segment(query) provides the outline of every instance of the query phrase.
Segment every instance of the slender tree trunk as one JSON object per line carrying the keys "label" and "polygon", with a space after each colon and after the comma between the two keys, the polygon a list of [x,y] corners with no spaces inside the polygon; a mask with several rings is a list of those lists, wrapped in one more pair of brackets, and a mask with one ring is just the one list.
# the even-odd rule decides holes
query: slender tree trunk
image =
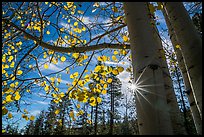
{"label": "slender tree trunk", "polygon": [[192,89],[196,104],[202,120],[202,41],[196,29],[185,8],[181,2],[167,2],[165,3],[164,4],[164,9],[169,19],[170,24],[171,24],[179,43],[180,43],[181,51],[182,55],[184,59],[184,63],[187,70],[187,72]]}
{"label": "slender tree trunk", "polygon": [[97,135],[97,131],[98,119],[98,102],[96,102],[95,115],[95,119],[94,130],[94,134]]}
{"label": "slender tree trunk", "polygon": [[164,51],[162,47],[162,43],[160,38],[159,33],[156,27],[157,26],[154,26],[154,30],[155,38],[159,44],[158,43],[157,49],[158,47],[158,55],[160,59],[161,65],[162,63],[161,69],[162,67],[163,73],[164,81],[167,100],[167,103],[169,107],[169,110],[171,121],[174,134],[177,135],[187,134],[186,131],[186,129],[184,127],[184,122],[179,109],[178,104],[174,90],[173,85],[173,84],[169,71],[165,56]]}
{"label": "slender tree trunk", "polygon": [[110,113],[110,125],[109,134],[112,135],[113,133],[113,121],[114,123],[113,119],[114,117],[113,116],[114,112],[114,108],[112,107],[114,107],[114,103],[113,90],[112,86],[113,86],[111,82],[111,88],[110,86],[111,90],[111,92],[110,96],[111,94],[110,98],[111,100],[110,101],[111,105],[110,103],[111,108]]}
{"label": "slender tree trunk", "polygon": [[128,28],[130,36],[131,52],[133,65],[134,82],[136,82],[139,87],[143,86],[142,89],[137,87],[136,92],[136,102],[138,118],[139,127],[139,131],[141,135],[149,134],[159,135],[163,134],[164,135],[172,135],[173,133],[169,114],[168,110],[169,110],[166,100],[166,92],[164,87],[164,83],[163,74],[161,68],[161,64],[159,58],[157,54],[157,42],[154,38],[153,32],[148,14],[148,10],[147,3],[141,2],[125,2],[124,5],[125,12],[127,23]]}
{"label": "slender tree trunk", "polygon": [[181,95],[181,102],[183,107],[183,111],[184,121],[185,125],[184,125],[189,135],[188,125],[187,116],[187,114],[186,116],[187,112],[184,99],[183,91],[182,90],[180,78],[177,66],[175,66],[175,69],[176,79],[178,83],[180,95]]}
{"label": "slender tree trunk", "polygon": [[188,99],[190,104],[190,108],[193,119],[196,129],[197,132],[200,136],[202,133],[202,123],[198,109],[195,103],[195,100],[191,88],[192,90],[190,83],[189,84],[189,79],[187,73],[187,71],[184,64],[183,58],[181,52],[179,48],[176,48],[176,45],[180,45],[177,39],[176,38],[174,31],[170,23],[166,13],[163,9],[162,11],[168,28],[168,32],[170,36],[171,41],[175,51],[179,67],[182,73],[182,75],[184,82],[185,87]]}

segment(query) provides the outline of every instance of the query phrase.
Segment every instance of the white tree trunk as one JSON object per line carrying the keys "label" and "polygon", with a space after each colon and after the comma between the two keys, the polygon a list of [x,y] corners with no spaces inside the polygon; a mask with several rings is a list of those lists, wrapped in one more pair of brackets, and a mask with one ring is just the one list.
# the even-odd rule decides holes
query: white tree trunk
{"label": "white tree trunk", "polygon": [[202,122],[200,117],[199,112],[195,103],[195,100],[192,93],[191,89],[192,89],[190,84],[189,81],[187,73],[187,71],[184,64],[182,55],[180,49],[176,48],[176,45],[179,45],[179,43],[175,36],[174,30],[173,29],[170,23],[165,11],[163,10],[162,9],[163,15],[164,15],[167,26],[169,28],[168,31],[173,46],[176,54],[179,67],[182,73],[182,76],[183,78],[186,91],[188,91],[187,96],[190,104],[190,108],[193,119],[196,129],[198,135],[201,135],[202,133]]}
{"label": "white tree trunk", "polygon": [[198,33],[185,8],[181,2],[167,2],[165,3],[164,4],[164,8],[166,12],[173,29],[174,29],[175,34],[181,47],[181,52],[185,62],[184,62],[187,69],[187,72],[192,89],[196,104],[198,107],[198,109],[202,120],[202,42],[201,38]]}
{"label": "white tree trunk", "polygon": [[134,80],[140,88],[136,88],[136,100],[137,112],[139,128],[139,133],[142,135],[162,135],[160,134],[167,135],[173,135],[170,118],[168,110],[169,110],[166,100],[166,92],[164,88],[164,83],[163,74],[161,68],[161,64],[159,58],[157,54],[157,42],[154,38],[153,30],[152,30],[149,17],[148,16],[148,10],[147,3],[143,2],[125,2],[124,6],[128,29],[129,30],[130,38],[131,49],[132,61]]}
{"label": "white tree trunk", "polygon": [[165,90],[167,94],[167,103],[170,109],[169,111],[172,125],[173,131],[175,135],[183,135],[187,134],[184,124],[184,120],[179,109],[178,104],[174,90],[173,85],[173,83],[169,72],[168,67],[164,53],[164,51],[162,47],[162,43],[160,37],[159,38],[159,33],[155,25],[153,32],[154,31],[155,36],[155,40],[159,43],[157,47],[158,53],[160,57],[160,61],[162,64],[161,69],[162,67],[163,73],[165,88]]}

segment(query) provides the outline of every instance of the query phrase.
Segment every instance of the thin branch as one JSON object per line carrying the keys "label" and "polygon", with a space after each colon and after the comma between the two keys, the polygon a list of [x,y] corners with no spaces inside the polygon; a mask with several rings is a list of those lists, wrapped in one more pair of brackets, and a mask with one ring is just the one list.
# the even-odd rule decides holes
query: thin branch
{"label": "thin branch", "polygon": [[[94,51],[96,50],[108,48],[115,49],[124,49],[124,46],[126,46],[126,49],[130,49],[130,45],[128,44],[110,44],[106,43],[89,46],[83,47],[62,47],[54,46],[50,44],[46,43],[42,41],[40,41],[40,38],[36,36],[34,36],[28,33],[24,30],[23,30],[17,26],[13,23],[8,21],[7,19],[3,19],[2,21],[7,22],[5,23],[9,24],[18,30],[24,33],[25,36],[30,39],[36,41],[39,45],[43,47],[57,52],[66,53],[78,53],[90,51]],[[91,40],[91,41],[95,40],[99,38],[101,38],[110,33],[118,30],[126,26],[127,25],[122,25],[110,31],[96,37]],[[87,43],[86,45],[88,45]]]}

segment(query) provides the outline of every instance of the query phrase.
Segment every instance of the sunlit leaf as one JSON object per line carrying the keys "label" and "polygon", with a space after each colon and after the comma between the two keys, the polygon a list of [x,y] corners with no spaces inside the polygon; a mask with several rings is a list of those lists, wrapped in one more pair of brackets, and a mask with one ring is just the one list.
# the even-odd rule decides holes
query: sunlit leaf
{"label": "sunlit leaf", "polygon": [[44,64],[44,68],[47,69],[48,69],[48,65],[46,64]]}
{"label": "sunlit leaf", "polygon": [[9,120],[10,119],[13,117],[11,113],[9,113],[8,116]]}
{"label": "sunlit leaf", "polygon": [[117,55],[118,53],[118,51],[114,51],[114,53],[112,54]]}
{"label": "sunlit leaf", "polygon": [[119,73],[117,69],[113,69],[115,70],[112,70],[112,72],[114,75],[118,75]]}
{"label": "sunlit leaf", "polygon": [[47,33],[49,36],[50,32],[51,31],[46,31],[46,35]]}
{"label": "sunlit leaf", "polygon": [[116,55],[115,57],[113,54],[112,59],[113,61],[117,61]]}
{"label": "sunlit leaf", "polygon": [[21,97],[19,93],[20,92],[15,92],[15,100],[19,100]]}
{"label": "sunlit leaf", "polygon": [[124,68],[123,67],[119,67],[117,68],[119,72],[123,72],[124,70]]}
{"label": "sunlit leaf", "polygon": [[180,45],[176,45],[176,48],[179,49],[181,48]]}
{"label": "sunlit leaf", "polygon": [[102,102],[102,99],[99,97],[97,97],[97,102],[100,103]]}
{"label": "sunlit leaf", "polygon": [[107,93],[107,90],[101,90],[103,91],[100,93],[105,94]]}
{"label": "sunlit leaf", "polygon": [[2,115],[6,115],[8,112],[8,111],[4,105],[2,108]]}
{"label": "sunlit leaf", "polygon": [[58,108],[55,112],[56,115],[59,114],[60,110]]}
{"label": "sunlit leaf", "polygon": [[123,38],[123,39],[126,43],[128,41],[128,37],[124,35]]}
{"label": "sunlit leaf", "polygon": [[32,115],[30,117],[31,122],[32,121],[36,118]]}
{"label": "sunlit leaf", "polygon": [[6,102],[12,102],[13,100],[12,99],[12,95],[7,95],[6,98]]}
{"label": "sunlit leaf", "polygon": [[78,22],[74,22],[74,26],[77,26],[78,24]]}
{"label": "sunlit leaf", "polygon": [[109,83],[113,82],[112,81],[112,78],[110,78],[106,81]]}
{"label": "sunlit leaf", "polygon": [[79,56],[79,53],[73,53],[72,55],[76,60]]}
{"label": "sunlit leaf", "polygon": [[66,57],[62,56],[61,59],[62,63],[63,62],[66,60]]}
{"label": "sunlit leaf", "polygon": [[18,70],[17,73],[17,75],[20,75],[24,72],[22,70]]}

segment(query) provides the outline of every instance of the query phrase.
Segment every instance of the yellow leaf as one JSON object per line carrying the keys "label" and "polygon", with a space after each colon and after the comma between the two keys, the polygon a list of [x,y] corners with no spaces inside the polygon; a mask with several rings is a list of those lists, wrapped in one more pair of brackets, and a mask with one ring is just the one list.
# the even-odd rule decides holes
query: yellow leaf
{"label": "yellow leaf", "polygon": [[105,56],[100,56],[99,55],[98,60],[101,61],[105,62],[107,59],[107,57]]}
{"label": "yellow leaf", "polygon": [[163,6],[161,2],[160,1],[157,7],[158,11],[159,10],[163,9]]}
{"label": "yellow leaf", "polygon": [[57,99],[52,100],[56,103],[59,103],[59,100]]}
{"label": "yellow leaf", "polygon": [[2,128],[2,133],[5,133],[7,131],[3,129]]}
{"label": "yellow leaf", "polygon": [[115,75],[118,75],[119,73],[117,69],[115,69],[111,72]]}
{"label": "yellow leaf", "polygon": [[22,70],[18,70],[17,73],[17,75],[21,75],[23,73]]}
{"label": "yellow leaf", "polygon": [[45,33],[49,35],[50,33],[50,31],[48,31]]}
{"label": "yellow leaf", "polygon": [[2,115],[6,115],[8,112],[8,111],[4,105],[2,108]]}
{"label": "yellow leaf", "polygon": [[65,96],[64,92],[61,92],[60,95],[61,99],[62,98]]}
{"label": "yellow leaf", "polygon": [[63,57],[62,55],[61,60],[63,63],[66,59],[66,57],[64,56]]}
{"label": "yellow leaf", "polygon": [[99,7],[99,5],[100,7],[99,2],[95,2],[93,5],[93,7]]}
{"label": "yellow leaf", "polygon": [[46,87],[45,86],[44,90],[47,91],[49,90],[49,86],[47,84]]}
{"label": "yellow leaf", "polygon": [[101,103],[102,99],[99,97],[97,97],[97,102],[100,103]]}
{"label": "yellow leaf", "polygon": [[78,22],[74,22],[74,26],[77,26],[78,24]]}
{"label": "yellow leaf", "polygon": [[152,13],[153,14],[155,10],[155,6],[154,8],[153,4],[149,4],[149,9],[151,14]]}
{"label": "yellow leaf", "polygon": [[61,78],[58,78],[57,81],[59,84],[61,82]]}
{"label": "yellow leaf", "polygon": [[115,57],[113,54],[112,59],[113,61],[117,61],[116,55]]}
{"label": "yellow leaf", "polygon": [[120,49],[120,53],[123,55],[126,55],[127,53],[127,51],[123,49],[121,51]]}
{"label": "yellow leaf", "polygon": [[14,82],[13,84],[12,82],[10,85],[11,88],[14,88],[15,86]]}
{"label": "yellow leaf", "polygon": [[6,95],[6,102],[12,102],[13,100],[12,99],[12,95],[8,95],[7,97]]}
{"label": "yellow leaf", "polygon": [[176,45],[176,48],[179,49],[181,48],[180,45]]}
{"label": "yellow leaf", "polygon": [[48,65],[46,64],[44,64],[44,68],[47,69],[48,69]]}
{"label": "yellow leaf", "polygon": [[15,92],[15,100],[19,100],[21,97],[19,93],[20,92]]}
{"label": "yellow leaf", "polygon": [[96,66],[94,70],[96,72],[100,71],[101,70],[101,66]]}
{"label": "yellow leaf", "polygon": [[83,25],[82,30],[83,31],[87,30],[86,29]]}
{"label": "yellow leaf", "polygon": [[115,7],[112,7],[113,12],[118,12],[118,11],[117,7],[113,6]]}
{"label": "yellow leaf", "polygon": [[73,53],[72,55],[76,60],[79,56],[79,53]]}
{"label": "yellow leaf", "polygon": [[75,74],[70,75],[70,78],[73,78],[78,77],[78,72],[73,73]]}
{"label": "yellow leaf", "polygon": [[106,89],[107,88],[107,84],[104,84],[103,88]]}
{"label": "yellow leaf", "polygon": [[87,123],[91,125],[92,124],[91,120],[86,120]]}
{"label": "yellow leaf", "polygon": [[116,21],[120,20],[123,16],[120,16],[116,18]]}
{"label": "yellow leaf", "polygon": [[28,112],[25,108],[24,111],[27,115],[28,113]]}
{"label": "yellow leaf", "polygon": [[8,116],[9,119],[13,117],[11,113],[9,113]]}
{"label": "yellow leaf", "polygon": [[30,117],[31,122],[32,121],[36,118],[32,115]]}
{"label": "yellow leaf", "polygon": [[118,51],[114,51],[114,53],[112,54],[117,55],[118,53]]}
{"label": "yellow leaf", "polygon": [[107,92],[107,90],[102,90],[102,94],[106,94]]}
{"label": "yellow leaf", "polygon": [[112,81],[112,78],[110,78],[106,81],[109,83],[113,82]]}
{"label": "yellow leaf", "polygon": [[30,119],[26,116],[25,119],[27,121]]}
{"label": "yellow leaf", "polygon": [[124,35],[123,38],[123,39],[126,43],[128,41],[128,37]]}
{"label": "yellow leaf", "polygon": [[52,77],[50,79],[53,84],[55,80],[55,79],[56,78]]}
{"label": "yellow leaf", "polygon": [[118,71],[121,72],[123,72],[124,68],[122,67],[118,67]]}
{"label": "yellow leaf", "polygon": [[80,104],[77,104],[77,108],[80,108]]}
{"label": "yellow leaf", "polygon": [[15,82],[15,86],[18,86],[18,82],[19,81]]}
{"label": "yellow leaf", "polygon": [[8,60],[10,62],[13,60],[13,56],[10,56]]}
{"label": "yellow leaf", "polygon": [[74,118],[74,112],[72,110],[69,114],[70,117],[73,118]]}
{"label": "yellow leaf", "polygon": [[60,110],[58,108],[55,112],[56,115],[59,114]]}
{"label": "yellow leaf", "polygon": [[92,106],[96,106],[96,99],[93,97],[91,97],[90,100],[90,105]]}

